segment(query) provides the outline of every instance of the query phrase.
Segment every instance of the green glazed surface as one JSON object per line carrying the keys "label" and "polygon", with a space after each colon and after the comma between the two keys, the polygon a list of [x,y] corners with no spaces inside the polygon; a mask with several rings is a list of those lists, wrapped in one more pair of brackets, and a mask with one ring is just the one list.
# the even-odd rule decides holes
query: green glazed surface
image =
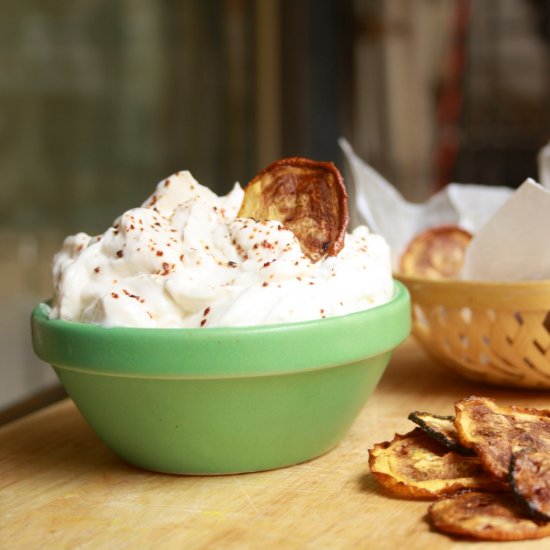
{"label": "green glazed surface", "polygon": [[38,305],[32,313],[33,346],[37,355],[52,365],[70,396],[95,432],[114,452],[132,464],[148,469],[172,473],[213,474],[256,471],[295,464],[326,453],[341,440],[376,387],[394,347],[406,338],[410,330],[410,302],[406,289],[396,281],[394,298],[388,303],[356,314],[308,322],[254,327],[196,329],[162,329],[110,328],[48,319],[45,304]]}

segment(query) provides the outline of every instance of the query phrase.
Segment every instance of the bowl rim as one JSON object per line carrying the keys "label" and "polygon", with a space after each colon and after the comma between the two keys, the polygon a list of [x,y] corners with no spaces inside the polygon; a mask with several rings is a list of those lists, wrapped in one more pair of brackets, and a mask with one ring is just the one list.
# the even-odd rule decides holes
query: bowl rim
{"label": "bowl rim", "polygon": [[[48,318],[48,306],[46,302],[39,303],[33,310],[31,316],[32,343],[35,354],[41,359],[57,368],[84,371],[91,374],[148,378],[216,378],[262,376],[316,370],[353,362],[385,353],[406,339],[411,330],[410,297],[406,286],[394,279],[394,293],[389,301],[369,309],[345,315],[300,322],[241,327],[169,328],[107,327]],[[306,347],[308,352],[298,353],[301,347]]]}

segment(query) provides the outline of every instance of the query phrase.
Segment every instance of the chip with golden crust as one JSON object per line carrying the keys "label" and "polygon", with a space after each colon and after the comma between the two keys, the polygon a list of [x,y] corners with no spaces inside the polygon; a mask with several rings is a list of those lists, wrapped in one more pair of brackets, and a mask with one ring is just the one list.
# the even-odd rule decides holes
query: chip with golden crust
{"label": "chip with golden crust", "polygon": [[546,452],[523,450],[513,454],[510,465],[509,480],[513,492],[518,498],[530,511],[534,518],[543,521],[550,521],[550,454]]}
{"label": "chip with golden crust", "polygon": [[444,448],[419,428],[403,435],[397,434],[391,442],[377,443],[369,452],[369,465],[372,473],[380,483],[394,493],[404,497],[417,498],[432,498],[466,489],[489,490],[502,490],[502,485],[485,473],[479,460],[475,457],[464,457]]}
{"label": "chip with golden crust", "polygon": [[528,517],[522,507],[509,492],[496,494],[476,492],[464,492],[438,500],[429,507],[428,514],[433,525],[437,530],[450,534],[467,536],[482,540],[504,541],[533,539],[540,538],[550,535],[550,524],[541,524]]}
{"label": "chip with golden crust", "polygon": [[523,449],[550,452],[550,411],[517,407],[513,406],[503,407],[497,405],[494,400],[483,397],[470,396],[454,404],[456,413],[455,422],[460,441],[466,447],[473,448],[487,470],[500,480],[507,480],[512,454]]}
{"label": "chip with golden crust", "polygon": [[328,255],[333,256],[337,255],[343,247],[349,219],[346,189],[342,177],[333,163],[320,162],[298,157],[293,157],[280,160],[272,164],[256,175],[244,189],[245,195],[237,217],[252,218],[258,220],[277,220],[294,233],[304,253],[315,262]]}
{"label": "chip with golden crust", "polygon": [[463,266],[465,251],[472,238],[472,234],[458,226],[450,225],[445,225],[430,228],[416,236],[408,245],[400,259],[399,271],[404,275],[424,277],[435,279],[442,279],[455,277]]}
{"label": "chip with golden crust", "polygon": [[464,456],[476,456],[473,450],[463,446],[459,441],[458,434],[454,422],[454,416],[449,415],[447,416],[437,415],[432,413],[417,411],[413,411],[408,415],[408,419],[418,425],[424,432],[446,448]]}

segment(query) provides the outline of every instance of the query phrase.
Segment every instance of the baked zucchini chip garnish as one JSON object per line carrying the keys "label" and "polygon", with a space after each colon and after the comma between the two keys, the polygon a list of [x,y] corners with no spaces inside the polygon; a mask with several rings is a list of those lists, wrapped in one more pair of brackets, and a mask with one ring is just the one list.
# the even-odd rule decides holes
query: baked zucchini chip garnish
{"label": "baked zucchini chip garnish", "polygon": [[501,490],[503,485],[485,473],[479,460],[475,457],[464,457],[446,449],[418,428],[404,435],[396,434],[391,442],[377,443],[369,452],[369,465],[372,473],[380,483],[394,493],[405,497],[418,498],[432,498],[466,489],[491,490]]}
{"label": "baked zucchini chip garnish", "polygon": [[500,407],[492,399],[472,396],[455,403],[456,418],[455,423],[460,441],[466,447],[473,448],[487,470],[500,480],[507,480],[513,450],[529,449],[550,453],[550,411],[515,407],[514,406]]}
{"label": "baked zucchini chip garnish", "polygon": [[314,263],[327,255],[336,256],[343,247],[349,219],[346,189],[341,175],[334,164],[295,157],[278,160],[256,175],[244,189],[245,195],[237,217],[252,218],[258,220],[276,220],[294,233],[303,251]]}
{"label": "baked zucchini chip garnish", "polygon": [[518,498],[531,512],[533,517],[538,520],[545,521],[550,521],[550,453],[535,451],[523,450],[513,454],[510,465],[509,480],[512,491]]}
{"label": "baked zucchini chip garnish", "polygon": [[550,535],[550,524],[540,524],[528,517],[522,507],[510,493],[491,494],[478,492],[465,492],[438,500],[429,507],[428,513],[433,526],[438,530],[450,534],[467,536],[483,540],[504,541],[534,539]]}
{"label": "baked zucchini chip garnish", "polygon": [[400,259],[400,272],[406,275],[427,277],[434,279],[442,279],[456,277],[463,265],[466,249],[473,235],[458,226],[450,225],[444,225],[428,229],[415,237],[408,245]]}
{"label": "baked zucchini chip garnish", "polygon": [[454,422],[454,416],[450,415],[446,416],[432,414],[427,412],[413,411],[408,415],[408,419],[416,424],[428,435],[448,449],[464,456],[475,456],[475,451],[464,446],[459,442],[458,435]]}

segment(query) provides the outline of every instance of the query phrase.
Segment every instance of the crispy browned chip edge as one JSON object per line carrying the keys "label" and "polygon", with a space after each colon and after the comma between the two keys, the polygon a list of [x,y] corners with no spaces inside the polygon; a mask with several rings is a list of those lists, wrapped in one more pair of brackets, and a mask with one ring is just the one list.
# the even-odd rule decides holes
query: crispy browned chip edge
{"label": "crispy browned chip edge", "polygon": [[461,493],[441,498],[428,507],[428,516],[432,525],[436,530],[449,534],[471,537],[480,540],[504,541],[537,539],[550,535],[550,524],[539,524],[527,515],[510,493],[490,493],[471,491],[466,491]]}

